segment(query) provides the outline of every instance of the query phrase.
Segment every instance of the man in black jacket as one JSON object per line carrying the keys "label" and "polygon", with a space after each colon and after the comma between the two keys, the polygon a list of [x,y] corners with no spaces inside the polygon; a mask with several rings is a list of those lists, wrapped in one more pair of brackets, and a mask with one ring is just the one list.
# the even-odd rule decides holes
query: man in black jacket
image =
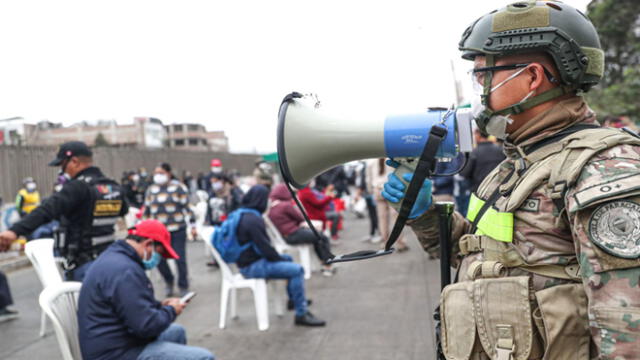
{"label": "man in black jacket", "polygon": [[467,164],[460,174],[465,178],[469,180],[471,184],[471,193],[476,192],[480,184],[489,173],[506,158],[501,147],[490,141],[487,137],[482,135],[480,131],[477,128],[474,133],[477,146],[471,153]]}
{"label": "man in black jacket", "polygon": [[[252,213],[244,213],[238,223],[237,232],[238,242],[242,245],[252,242],[256,246],[251,246],[241,253],[236,263],[245,278],[288,279],[287,291],[289,296],[289,302],[295,310],[295,324],[305,326],[324,326],[326,322],[317,318],[307,310],[308,301],[305,296],[304,281],[304,270],[299,264],[293,263],[291,257],[287,255],[281,255],[271,246],[263,218]],[[264,213],[267,207],[269,191],[265,185],[254,185],[243,198],[241,207],[256,210],[260,213]]]}
{"label": "man in black jacket", "polygon": [[158,359],[213,360],[213,356],[208,350],[196,347],[186,346],[186,335],[183,327],[172,323],[187,305],[178,298],[169,298],[159,303],[154,297],[152,284],[144,272],[157,266],[161,257],[177,259],[178,255],[172,247],[169,233],[164,225],[156,220],[144,220],[130,230],[126,240],[117,241],[99,256],[89,270],[83,283],[78,302],[78,318],[80,346],[84,360],[135,359],[143,360]]}
{"label": "man in black jacket", "polygon": [[125,215],[129,209],[119,185],[115,182],[106,178],[99,168],[92,165],[92,152],[84,142],[74,141],[62,144],[55,159],[48,164],[52,166],[60,166],[63,173],[71,180],[65,183],[62,189],[48,198],[37,208],[6,231],[0,233],[0,251],[4,251],[19,236],[27,236],[40,226],[54,220],[60,220],[60,235],[57,240],[57,251],[67,259],[67,279],[81,281],[91,262],[114,241],[114,225],[118,217]]}

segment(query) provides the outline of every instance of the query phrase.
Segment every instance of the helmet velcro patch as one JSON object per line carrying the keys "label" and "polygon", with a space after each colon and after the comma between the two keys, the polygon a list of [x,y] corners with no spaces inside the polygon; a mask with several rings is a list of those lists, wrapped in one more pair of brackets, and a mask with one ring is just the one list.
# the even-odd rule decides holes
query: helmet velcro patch
{"label": "helmet velcro patch", "polygon": [[508,10],[499,12],[494,15],[492,21],[492,32],[499,32],[526,28],[545,27],[550,25],[549,7],[534,7],[524,11],[510,11]]}

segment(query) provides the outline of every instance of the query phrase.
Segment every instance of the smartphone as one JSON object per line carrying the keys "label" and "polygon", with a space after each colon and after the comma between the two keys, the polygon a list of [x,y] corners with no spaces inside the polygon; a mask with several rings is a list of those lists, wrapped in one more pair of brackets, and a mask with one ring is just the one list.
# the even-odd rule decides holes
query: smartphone
{"label": "smartphone", "polygon": [[192,298],[196,296],[197,293],[192,291],[183,296],[180,300],[181,305],[182,304],[185,304],[189,302]]}

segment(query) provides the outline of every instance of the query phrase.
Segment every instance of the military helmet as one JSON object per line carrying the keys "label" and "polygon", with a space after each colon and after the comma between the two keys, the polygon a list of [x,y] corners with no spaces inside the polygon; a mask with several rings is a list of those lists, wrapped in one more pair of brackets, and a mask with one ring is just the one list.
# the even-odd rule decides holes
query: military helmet
{"label": "military helmet", "polygon": [[551,56],[559,72],[562,84],[586,91],[599,82],[602,77],[604,68],[604,56],[596,29],[588,18],[580,11],[566,4],[555,1],[519,1],[493,11],[479,18],[464,31],[459,46],[464,59],[471,60],[478,55],[501,56],[531,52],[543,52]]}

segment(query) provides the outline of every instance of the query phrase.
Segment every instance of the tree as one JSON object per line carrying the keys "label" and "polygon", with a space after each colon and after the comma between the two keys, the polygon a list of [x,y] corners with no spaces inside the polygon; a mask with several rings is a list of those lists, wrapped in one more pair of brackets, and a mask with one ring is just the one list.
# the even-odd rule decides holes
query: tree
{"label": "tree", "polygon": [[602,47],[605,53],[605,75],[603,81],[605,87],[612,84],[621,83],[624,79],[626,69],[639,66],[640,62],[640,0],[594,0],[588,6],[588,15],[598,31]]}
{"label": "tree", "polygon": [[99,132],[96,137],[94,141],[94,146],[97,147],[104,147],[109,146],[109,143],[105,137],[101,132]]}
{"label": "tree", "polygon": [[591,106],[596,110],[601,117],[608,115],[620,116],[624,115],[628,116],[635,122],[640,120],[640,57],[640,0],[593,0],[588,6],[588,15],[594,24],[599,34],[602,47],[605,53],[605,60],[604,77],[600,84],[589,92],[587,97]]}

